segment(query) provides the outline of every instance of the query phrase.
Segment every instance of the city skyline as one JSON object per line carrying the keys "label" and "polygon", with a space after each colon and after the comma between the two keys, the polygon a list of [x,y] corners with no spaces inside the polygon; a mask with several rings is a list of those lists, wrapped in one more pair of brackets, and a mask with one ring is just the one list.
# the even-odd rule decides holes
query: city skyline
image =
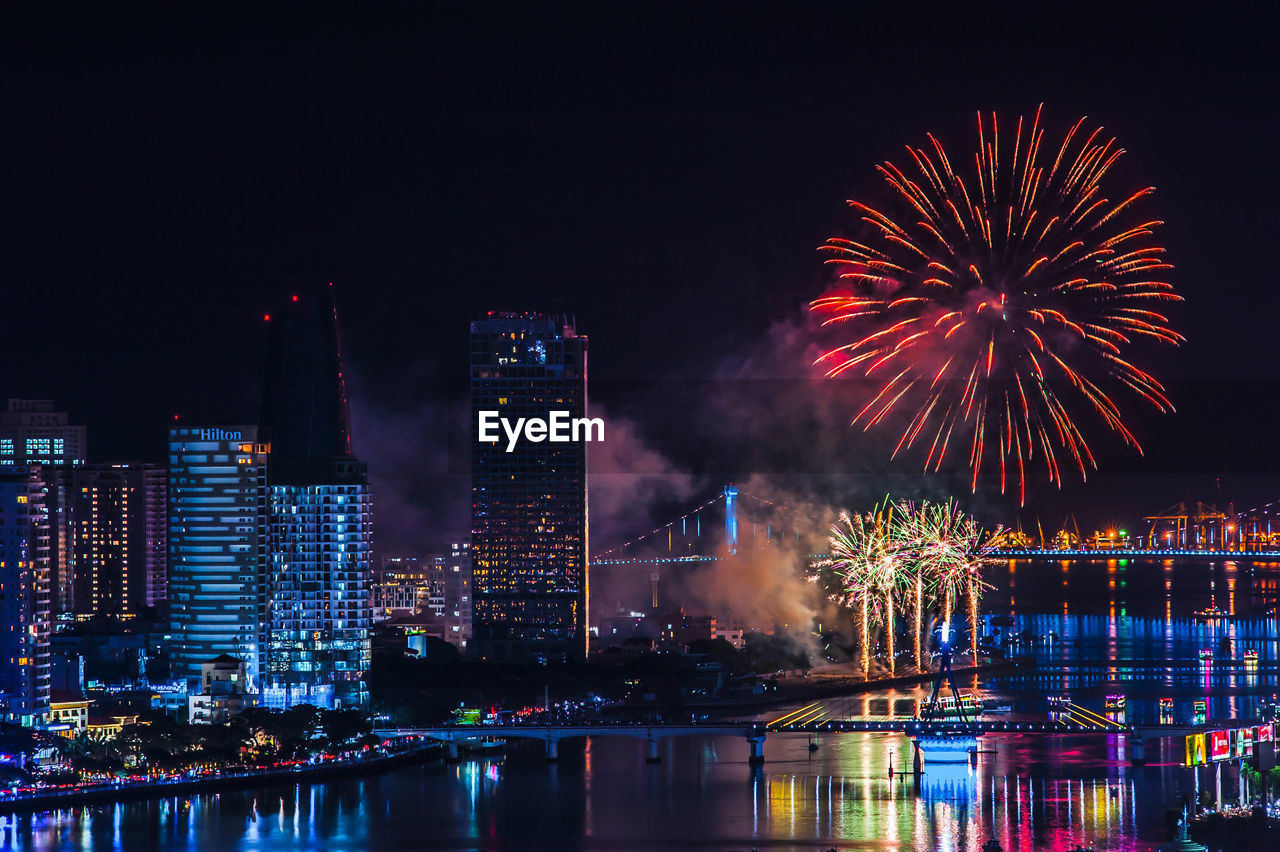
{"label": "city skyline", "polygon": [[1263,6],[853,3],[846,0],[620,0],[589,4],[424,0],[414,3],[20,7],[0,19],[0,342],[0,840],[22,848],[485,849],[922,848],[962,852],[1273,848],[1280,833],[1280,446],[1271,431],[1278,297],[1265,254],[1275,236],[1280,31]]}

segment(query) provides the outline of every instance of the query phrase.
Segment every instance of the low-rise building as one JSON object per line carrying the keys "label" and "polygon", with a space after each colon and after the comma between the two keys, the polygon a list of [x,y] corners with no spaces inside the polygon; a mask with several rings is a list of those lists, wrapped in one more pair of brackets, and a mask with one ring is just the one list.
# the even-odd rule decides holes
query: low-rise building
{"label": "low-rise building", "polygon": [[73,739],[86,731],[88,723],[90,700],[78,693],[61,689],[54,689],[51,693],[49,730]]}
{"label": "low-rise building", "polygon": [[719,638],[727,641],[735,648],[741,650],[745,645],[745,633],[744,628],[740,625],[734,626],[717,624],[713,629],[713,638]]}
{"label": "low-rise building", "polygon": [[139,724],[139,717],[135,715],[111,715],[109,716],[90,716],[87,721],[86,733],[89,738],[98,742],[103,742],[114,739],[122,733],[124,727]]}
{"label": "low-rise building", "polygon": [[203,664],[201,668],[200,691],[188,696],[188,720],[190,724],[224,724],[241,714],[245,707],[253,706],[254,698],[245,692],[246,678],[246,667],[244,661],[229,655],[223,654]]}
{"label": "low-rise building", "polygon": [[469,542],[456,542],[450,545],[448,552],[430,555],[424,558],[401,556],[387,557],[372,586],[374,616],[377,620],[399,622],[430,615],[442,630],[441,637],[464,653],[471,637],[472,606],[471,595],[472,577]]}

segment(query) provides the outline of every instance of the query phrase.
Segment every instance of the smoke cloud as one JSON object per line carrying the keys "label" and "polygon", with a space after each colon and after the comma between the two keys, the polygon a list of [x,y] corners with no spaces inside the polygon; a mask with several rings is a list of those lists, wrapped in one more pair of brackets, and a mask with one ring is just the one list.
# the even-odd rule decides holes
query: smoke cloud
{"label": "smoke cloud", "polygon": [[[912,465],[887,463],[896,439],[891,430],[864,431],[850,425],[860,388],[852,381],[825,380],[812,365],[819,353],[808,317],[801,313],[773,324],[761,338],[706,365],[684,368],[697,377],[592,385],[591,415],[605,418],[605,441],[588,445],[590,555],[643,559],[696,553],[725,555],[722,508],[634,544],[622,546],[715,497],[729,481],[741,491],[738,556],[705,563],[641,563],[593,568],[591,611],[595,617],[650,606],[653,574],[658,573],[659,606],[717,615],[751,627],[809,634],[815,621],[830,621],[835,614],[804,576],[810,555],[823,552],[827,535],[839,508],[865,509],[888,496],[939,500],[969,488],[944,476],[922,478]],[[356,452],[368,463],[374,495],[377,559],[395,553],[422,554],[468,532],[470,524],[468,455],[469,407],[462,399],[449,400],[438,364],[424,361],[379,392],[349,370]]]}

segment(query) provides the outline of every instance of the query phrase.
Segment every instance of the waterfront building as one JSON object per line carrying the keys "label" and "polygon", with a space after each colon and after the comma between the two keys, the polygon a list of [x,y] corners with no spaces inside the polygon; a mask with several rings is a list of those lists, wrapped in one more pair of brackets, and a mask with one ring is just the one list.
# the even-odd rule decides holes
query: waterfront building
{"label": "waterfront building", "polygon": [[44,723],[49,712],[50,690],[49,649],[50,611],[49,568],[49,523],[43,485],[37,472],[26,467],[0,466],[0,622],[6,629],[0,631],[0,721],[14,722],[29,726]]}
{"label": "waterfront building", "polygon": [[138,724],[139,720],[138,714],[113,714],[111,715],[96,715],[88,717],[85,733],[88,739],[100,743],[106,743],[114,740],[123,732],[124,728]]}
{"label": "waterfront building", "polygon": [[[472,495],[473,653],[485,659],[547,661],[587,654],[587,441],[552,442],[548,440],[486,443],[473,441],[471,459]],[[566,411],[569,418],[584,418],[587,410],[587,337],[578,335],[573,322],[534,314],[491,313],[487,318],[470,324],[470,382],[473,428],[478,427],[481,412],[495,412],[503,418],[549,418],[551,411]]]}
{"label": "waterfront building", "polygon": [[37,464],[48,467],[85,464],[86,459],[86,426],[69,424],[69,414],[55,410],[55,402],[48,400],[8,399],[7,411],[0,413],[0,465],[26,465]]}
{"label": "waterfront building", "polygon": [[194,688],[201,678],[203,663],[223,653],[244,660],[250,689],[258,683],[261,669],[262,576],[266,539],[266,469],[270,446],[259,440],[256,425],[175,427],[169,433],[168,543],[170,580],[170,614],[173,636],[170,652],[172,676],[184,679]]}
{"label": "waterfront building", "polygon": [[77,691],[54,688],[51,692],[49,723],[48,728],[69,739],[74,739],[87,730],[90,701]]}
{"label": "waterfront building", "polygon": [[306,703],[325,708],[365,707],[369,699],[364,679],[371,661],[372,594],[372,505],[365,466],[353,454],[335,305],[331,288],[310,289],[291,299],[271,320],[260,424],[272,442],[267,481],[267,549],[264,566],[263,703],[280,708]]}
{"label": "waterfront building", "polygon": [[140,463],[65,465],[53,469],[49,493],[51,514],[56,528],[55,537],[60,543],[54,563],[55,607],[59,612],[73,612],[79,619],[102,615],[126,619],[142,615],[165,598],[167,586],[166,509],[167,477],[163,466]]}
{"label": "waterfront building", "polygon": [[224,654],[202,664],[199,691],[188,696],[188,723],[193,724],[224,724],[241,714],[246,707],[254,705],[253,696],[246,692],[246,667],[244,661],[232,656]]}

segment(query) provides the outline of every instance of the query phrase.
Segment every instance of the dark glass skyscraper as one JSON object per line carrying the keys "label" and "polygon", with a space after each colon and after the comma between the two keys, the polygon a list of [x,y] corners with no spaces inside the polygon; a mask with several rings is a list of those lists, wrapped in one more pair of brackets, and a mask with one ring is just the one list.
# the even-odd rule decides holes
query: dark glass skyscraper
{"label": "dark glass skyscraper", "polygon": [[[506,437],[495,443],[472,441],[472,489],[473,651],[483,658],[502,660],[544,660],[585,656],[587,641],[587,442],[518,441],[509,451]],[[587,337],[578,335],[572,322],[535,314],[500,313],[470,324],[471,429],[477,429],[481,412],[497,412],[503,418],[548,418],[553,411],[566,411],[573,419],[587,416]]]}
{"label": "dark glass skyscraper", "polygon": [[266,551],[264,570],[263,700],[268,706],[285,707],[306,703],[324,707],[359,707],[367,704],[368,694],[364,679],[371,661],[370,631],[372,624],[372,507],[365,465],[353,456],[335,305],[331,286],[304,290],[272,316],[261,422],[271,447],[267,470]]}

